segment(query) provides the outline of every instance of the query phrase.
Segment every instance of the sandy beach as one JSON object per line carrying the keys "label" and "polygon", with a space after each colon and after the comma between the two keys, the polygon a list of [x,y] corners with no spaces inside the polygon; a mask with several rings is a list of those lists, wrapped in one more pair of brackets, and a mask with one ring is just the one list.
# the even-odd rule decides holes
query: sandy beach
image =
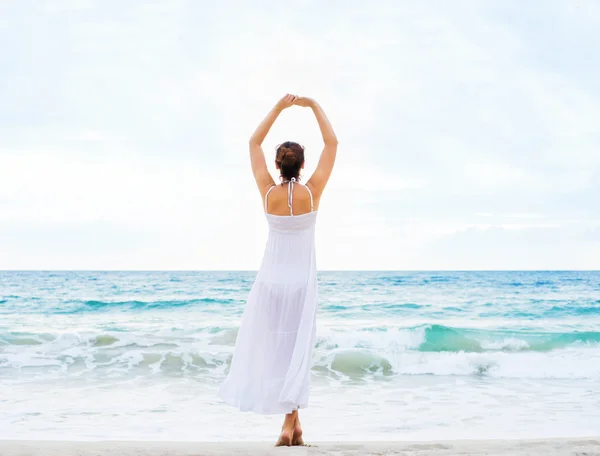
{"label": "sandy beach", "polygon": [[572,439],[498,440],[471,440],[416,442],[318,442],[305,447],[287,447],[275,448],[268,442],[209,443],[197,442],[138,442],[130,441],[80,442],[58,441],[0,441],[0,456],[106,456],[110,455],[129,456],[217,456],[266,455],[333,455],[337,456],[356,455],[375,455],[379,456],[402,455],[420,456],[427,455],[509,455],[513,456],[528,455],[576,455],[585,456],[600,455],[600,437]]}

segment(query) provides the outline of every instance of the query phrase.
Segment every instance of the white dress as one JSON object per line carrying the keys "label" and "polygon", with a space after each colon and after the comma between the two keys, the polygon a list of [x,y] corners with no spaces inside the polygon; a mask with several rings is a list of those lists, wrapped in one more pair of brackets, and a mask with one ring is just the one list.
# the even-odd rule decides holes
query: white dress
{"label": "white dress", "polygon": [[315,227],[317,212],[313,210],[313,200],[309,187],[303,186],[310,194],[311,212],[300,215],[292,215],[293,187],[297,180],[293,179],[288,182],[288,196],[289,216],[280,216],[267,213],[267,199],[272,187],[265,196],[265,212],[269,227],[269,233],[263,259],[245,306],[228,375],[219,388],[219,396],[226,402],[242,410],[266,414],[285,414],[299,408],[306,408],[308,404],[312,354],[316,333],[316,317],[318,292],[315,250]]}

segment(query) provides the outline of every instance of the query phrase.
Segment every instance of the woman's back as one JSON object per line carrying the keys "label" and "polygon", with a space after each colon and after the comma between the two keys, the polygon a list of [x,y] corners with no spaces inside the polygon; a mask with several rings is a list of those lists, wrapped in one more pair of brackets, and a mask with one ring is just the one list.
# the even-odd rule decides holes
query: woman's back
{"label": "woman's back", "polygon": [[264,209],[267,214],[282,216],[296,216],[315,211],[316,209],[312,190],[307,186],[300,184],[296,178],[293,177],[289,180],[285,180],[278,186],[274,184],[269,188],[265,194],[264,201]]}
{"label": "woman's back", "polygon": [[[259,272],[260,279],[273,284],[284,284],[289,283],[306,284],[307,279],[311,274],[311,269],[316,268],[315,261],[315,241],[314,230],[316,222],[316,213],[311,190],[293,180],[283,182],[280,186],[273,186],[266,192],[264,205],[269,228],[269,234],[262,263]],[[274,206],[279,213],[269,212],[269,208]],[[299,213],[302,208],[308,210]],[[287,214],[280,213],[287,209]]]}

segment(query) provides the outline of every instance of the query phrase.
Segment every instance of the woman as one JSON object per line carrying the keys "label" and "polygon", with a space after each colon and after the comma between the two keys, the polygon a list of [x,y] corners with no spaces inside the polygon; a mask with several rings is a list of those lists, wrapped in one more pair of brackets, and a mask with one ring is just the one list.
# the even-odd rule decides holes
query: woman
{"label": "woman", "polygon": [[[337,139],[330,123],[320,105],[313,99],[286,94],[274,107],[260,124],[250,139],[249,145],[252,170],[264,203],[264,209],[269,227],[269,234],[262,262],[245,307],[228,376],[220,387],[219,396],[226,402],[243,410],[267,414],[286,414],[276,446],[303,445],[298,409],[307,407],[308,401],[312,352],[316,331],[317,287],[315,248],[315,222],[320,199],[333,167],[337,149]],[[295,142],[286,142],[277,147],[275,164],[280,173],[281,184],[276,185],[268,170],[261,145],[277,117],[285,109],[294,105],[312,108],[323,136],[324,146],[316,170],[305,185],[300,184],[300,170],[304,168],[304,148]]]}

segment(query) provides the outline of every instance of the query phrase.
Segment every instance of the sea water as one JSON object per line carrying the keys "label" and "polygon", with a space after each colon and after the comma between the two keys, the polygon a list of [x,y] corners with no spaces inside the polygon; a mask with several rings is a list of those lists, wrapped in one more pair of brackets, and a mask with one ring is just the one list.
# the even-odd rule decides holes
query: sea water
{"label": "sea water", "polygon": [[[597,435],[600,429],[600,272],[320,272],[317,339],[314,353],[309,408],[299,411],[307,440],[389,440],[540,437]],[[0,439],[111,439],[227,441],[236,440],[275,440],[283,417],[245,413],[221,402],[215,394],[229,367],[237,331],[255,272],[5,272],[0,272]]]}

